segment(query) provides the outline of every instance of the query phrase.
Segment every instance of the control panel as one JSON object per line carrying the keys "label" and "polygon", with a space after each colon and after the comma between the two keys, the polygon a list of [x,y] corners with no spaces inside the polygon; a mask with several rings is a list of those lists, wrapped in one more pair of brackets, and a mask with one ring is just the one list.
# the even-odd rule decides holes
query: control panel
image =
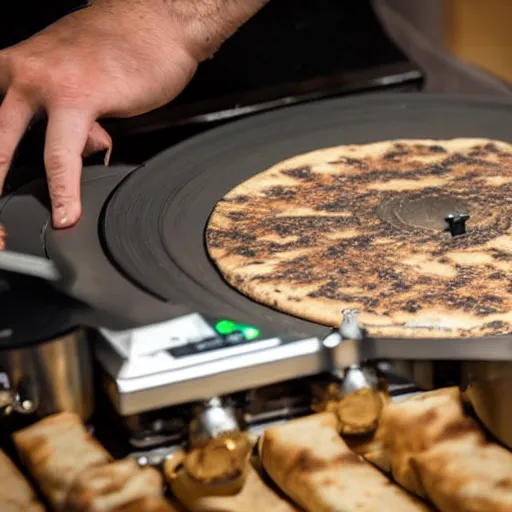
{"label": "control panel", "polygon": [[[184,357],[244,345],[245,345],[263,340],[261,330],[254,326],[238,323],[234,321],[226,319],[215,320],[209,319],[208,323],[213,329],[211,335],[202,339],[190,341],[179,346],[169,349],[170,354],[176,358]],[[206,322],[207,320],[203,317]]]}
{"label": "control panel", "polygon": [[317,374],[328,369],[323,341],[316,337],[293,338],[276,334],[258,326],[238,322],[232,319],[210,318],[197,313],[192,313],[169,321],[125,331],[112,331],[100,328],[96,348],[96,356],[116,390],[109,392],[122,414],[135,414],[146,410],[224,395],[243,390],[301,377]]}

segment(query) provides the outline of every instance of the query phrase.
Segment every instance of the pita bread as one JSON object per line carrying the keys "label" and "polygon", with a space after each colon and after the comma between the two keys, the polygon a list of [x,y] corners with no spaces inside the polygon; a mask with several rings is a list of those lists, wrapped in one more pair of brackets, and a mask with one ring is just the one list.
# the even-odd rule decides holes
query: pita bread
{"label": "pita bread", "polygon": [[0,449],[0,510],[3,512],[44,512],[44,507],[37,498],[35,493],[26,479],[6,454]]}
{"label": "pita bread", "polygon": [[[509,334],[512,324],[512,288],[503,285],[512,269],[511,205],[509,199],[512,192],[512,145],[485,139],[455,139],[445,141],[423,140],[398,140],[372,144],[333,147],[290,158],[249,179],[232,190],[217,204],[210,218],[206,235],[208,252],[227,282],[253,300],[304,319],[338,328],[342,309],[359,309],[361,322],[371,336],[408,337],[449,337]],[[466,236],[456,237],[445,231],[445,216],[453,209],[470,212]]]}
{"label": "pita bread", "polygon": [[158,501],[161,501],[162,510],[167,510],[165,501],[163,497],[163,479],[158,471],[150,467],[140,469],[134,459],[125,459],[108,464],[92,467],[79,474],[73,485],[66,501],[66,509],[75,512],[116,512],[136,503],[140,512],[144,512],[148,506],[155,507]]}
{"label": "pita bread", "polygon": [[176,505],[171,503],[161,498],[150,498],[124,506],[116,510],[116,512],[189,512]]}
{"label": "pita bread", "polygon": [[69,492],[76,478],[87,469],[105,464],[111,461],[111,456],[87,431],[79,416],[71,413],[60,413],[44,419],[24,429],[17,432],[13,435],[14,442],[23,463],[38,485],[43,494],[54,508],[60,510],[66,501]]}
{"label": "pita bread", "polygon": [[247,473],[242,488],[233,492],[218,492],[214,487],[203,484],[192,478],[182,469],[175,473],[172,465],[164,468],[174,496],[186,507],[189,512],[258,512],[262,511],[283,512],[298,512],[298,509],[271,489],[252,465],[248,464]]}
{"label": "pita bread", "polygon": [[359,455],[382,471],[387,474],[391,474],[391,463],[389,459],[389,456],[385,448],[384,439],[385,432],[383,426],[382,421],[380,421],[379,425],[375,432],[371,435],[349,437],[345,438],[348,447],[355,453]]}
{"label": "pita bread", "polygon": [[352,452],[338,434],[339,425],[334,413],[321,413],[312,416],[291,421],[285,424],[267,429],[264,433],[260,443],[260,455],[264,468],[277,485],[298,504],[309,512],[351,512],[355,510],[365,512],[388,510],[395,512],[410,511],[427,511],[432,509],[393,484],[377,469]]}
{"label": "pita bread", "polygon": [[447,388],[423,394],[386,407],[381,418],[381,434],[393,476],[403,487],[420,496],[427,497],[443,512],[503,512],[512,510],[512,453],[499,445],[487,441],[485,435],[474,420],[464,413],[460,393],[457,388]]}

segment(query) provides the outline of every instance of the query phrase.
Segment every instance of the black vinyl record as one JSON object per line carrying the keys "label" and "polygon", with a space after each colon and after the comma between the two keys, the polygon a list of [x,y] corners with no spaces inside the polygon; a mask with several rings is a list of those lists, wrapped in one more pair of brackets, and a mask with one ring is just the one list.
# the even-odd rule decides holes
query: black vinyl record
{"label": "black vinyl record", "polygon": [[243,296],[226,284],[208,257],[204,240],[205,226],[216,203],[229,190],[244,180],[289,157],[329,146],[364,143],[400,138],[445,139],[463,137],[479,137],[507,140],[512,122],[512,102],[504,100],[436,96],[424,94],[398,94],[331,100],[279,110],[233,123],[190,139],[167,150],[133,172],[126,170],[83,185],[84,217],[74,229],[58,232],[51,229],[46,230],[46,251],[51,258],[63,258],[76,269],[76,279],[73,294],[87,303],[104,307],[136,323],[154,321],[188,310],[196,310],[214,315],[269,322],[281,329],[320,335],[326,328],[300,320],[258,304]]}

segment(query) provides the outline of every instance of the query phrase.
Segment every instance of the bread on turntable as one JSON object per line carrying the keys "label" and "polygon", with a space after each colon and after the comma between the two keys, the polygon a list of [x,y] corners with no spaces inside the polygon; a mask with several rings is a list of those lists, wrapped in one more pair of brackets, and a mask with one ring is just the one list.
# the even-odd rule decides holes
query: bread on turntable
{"label": "bread on turntable", "polygon": [[[181,443],[188,435],[194,414],[192,406],[219,397],[225,409],[235,408],[240,429],[261,432],[270,421],[280,421],[310,413],[311,384],[344,377],[344,369],[367,359],[372,362],[401,361],[489,361],[508,365],[511,357],[509,336],[400,339],[368,337],[359,327],[347,335],[346,323],[341,325],[341,331],[298,319],[252,301],[227,285],[208,257],[204,243],[205,226],[216,203],[230,190],[256,173],[294,155],[341,144],[363,144],[383,139],[481,137],[499,140],[507,137],[511,116],[510,104],[498,101],[481,101],[413,95],[313,104],[256,117],[213,131],[169,150],[138,169],[126,167],[85,169],[83,188],[84,217],[75,228],[59,233],[47,226],[48,214],[40,197],[26,190],[1,201],[0,220],[9,232],[16,229],[21,209],[27,213],[26,230],[34,237],[30,240],[18,235],[7,238],[7,249],[16,250],[15,242],[30,246],[26,250],[70,266],[73,276],[68,292],[92,307],[91,324],[97,326],[95,349],[110,399],[130,430],[136,449]],[[509,401],[504,391],[492,409],[505,410]],[[504,443],[511,429],[502,427],[493,430]],[[349,368],[351,375],[360,376],[360,368]],[[356,379],[356,388],[369,383]],[[375,460],[388,461],[374,451]],[[466,219],[462,210],[458,226]],[[106,314],[99,322],[97,312]]]}

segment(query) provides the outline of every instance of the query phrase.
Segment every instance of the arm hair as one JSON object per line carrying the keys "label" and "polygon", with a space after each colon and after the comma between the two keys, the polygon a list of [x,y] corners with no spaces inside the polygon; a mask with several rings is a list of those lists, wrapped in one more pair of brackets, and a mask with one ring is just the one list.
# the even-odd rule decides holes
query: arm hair
{"label": "arm hair", "polygon": [[198,61],[202,61],[212,56],[225,40],[229,38],[232,34],[271,0],[90,0],[90,4],[110,4],[117,7],[121,5],[127,8],[151,9],[157,13],[167,14],[170,18],[170,27],[178,25],[186,35],[189,43],[192,47]]}

